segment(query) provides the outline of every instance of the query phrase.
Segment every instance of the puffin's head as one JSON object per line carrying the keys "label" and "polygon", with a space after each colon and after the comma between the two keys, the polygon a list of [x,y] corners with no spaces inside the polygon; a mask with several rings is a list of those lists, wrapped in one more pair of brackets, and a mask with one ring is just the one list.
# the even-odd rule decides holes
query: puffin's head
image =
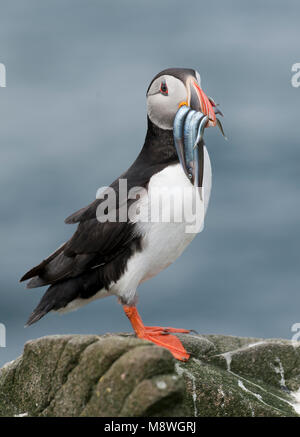
{"label": "puffin's head", "polygon": [[172,130],[176,113],[181,106],[185,105],[196,111],[208,116],[208,121],[207,126],[216,126],[216,116],[213,108],[215,105],[213,101],[207,97],[201,88],[201,82],[199,73],[195,70],[180,68],[171,68],[162,71],[155,76],[151,82],[147,91],[147,110],[150,120],[157,126],[163,129]]}
{"label": "puffin's head", "polygon": [[224,135],[221,123],[216,117],[216,113],[222,114],[212,99],[207,97],[201,88],[200,74],[193,69],[174,68],[164,70],[154,77],[147,91],[147,110],[150,121],[159,128],[165,131],[172,131],[177,154],[184,171],[193,184],[199,187],[202,187],[203,167],[203,148],[204,144],[203,140],[204,128],[218,125]]}

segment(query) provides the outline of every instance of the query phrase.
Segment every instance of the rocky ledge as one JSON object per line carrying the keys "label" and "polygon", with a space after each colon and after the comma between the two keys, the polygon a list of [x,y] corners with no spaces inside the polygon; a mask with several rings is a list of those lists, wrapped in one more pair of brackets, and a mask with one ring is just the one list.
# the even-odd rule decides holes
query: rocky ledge
{"label": "rocky ledge", "polygon": [[0,368],[0,416],[103,416],[107,417],[124,416],[260,416],[300,416],[300,345],[287,340],[243,338],[219,335],[183,335],[179,336],[192,357],[187,363],[175,361],[168,351],[127,334],[108,334],[103,336],[83,335],[50,336],[27,342],[22,356]]}

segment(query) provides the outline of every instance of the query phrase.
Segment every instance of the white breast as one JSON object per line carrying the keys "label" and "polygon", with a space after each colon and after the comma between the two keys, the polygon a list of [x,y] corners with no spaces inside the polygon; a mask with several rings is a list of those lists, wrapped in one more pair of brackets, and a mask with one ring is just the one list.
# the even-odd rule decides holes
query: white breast
{"label": "white breast", "polygon": [[[160,221],[154,223],[148,220],[151,213],[149,208],[150,200],[150,193],[154,192],[159,187],[165,187],[169,193],[178,193],[182,189],[185,194],[185,204],[194,202],[195,191],[190,191],[191,185],[180,164],[177,164],[166,168],[152,177],[148,187],[148,193],[141,197],[139,204],[139,214],[137,218],[137,232],[143,236],[142,244],[143,250],[137,253],[130,258],[127,265],[127,270],[117,283],[112,285],[110,290],[122,298],[129,303],[134,301],[138,285],[156,275],[163,270],[177,259],[199,231],[191,232],[187,232],[188,225],[184,212],[182,215],[182,220],[178,222],[180,210],[182,211],[182,201],[178,196],[172,197],[173,202],[162,202]],[[206,212],[209,200],[211,188],[211,166],[209,156],[206,148],[204,148],[204,165],[203,188],[203,196],[200,200],[203,212],[200,222],[200,230],[203,230],[205,212]],[[163,222],[162,217],[170,217],[172,222]],[[194,193],[193,195],[186,193]]]}

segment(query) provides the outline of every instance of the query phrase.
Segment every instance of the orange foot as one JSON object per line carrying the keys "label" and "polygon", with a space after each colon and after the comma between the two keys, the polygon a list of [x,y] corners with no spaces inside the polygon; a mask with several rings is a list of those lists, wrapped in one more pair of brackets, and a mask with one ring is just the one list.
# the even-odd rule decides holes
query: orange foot
{"label": "orange foot", "polygon": [[170,333],[189,333],[189,330],[181,329],[157,327],[148,327],[144,326],[141,318],[136,308],[123,305],[123,308],[125,313],[129,319],[136,334],[139,338],[148,340],[154,343],[159,346],[163,347],[169,350],[173,355],[177,359],[183,361],[187,361],[190,356],[187,352],[178,338]]}

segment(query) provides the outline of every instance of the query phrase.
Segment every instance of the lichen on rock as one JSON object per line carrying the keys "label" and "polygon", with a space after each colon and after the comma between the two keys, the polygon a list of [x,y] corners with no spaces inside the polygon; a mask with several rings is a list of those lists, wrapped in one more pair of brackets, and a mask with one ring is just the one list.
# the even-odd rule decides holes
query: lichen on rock
{"label": "lichen on rock", "polygon": [[127,334],[108,334],[103,336],[91,335],[73,335],[51,336],[27,342],[22,356],[0,369],[0,416],[100,416],[104,417],[133,416],[165,417],[204,416],[296,416],[300,413],[299,391],[300,383],[300,347],[287,340],[267,340],[216,335],[178,335],[191,355],[191,359],[186,363],[175,361],[169,351]]}

